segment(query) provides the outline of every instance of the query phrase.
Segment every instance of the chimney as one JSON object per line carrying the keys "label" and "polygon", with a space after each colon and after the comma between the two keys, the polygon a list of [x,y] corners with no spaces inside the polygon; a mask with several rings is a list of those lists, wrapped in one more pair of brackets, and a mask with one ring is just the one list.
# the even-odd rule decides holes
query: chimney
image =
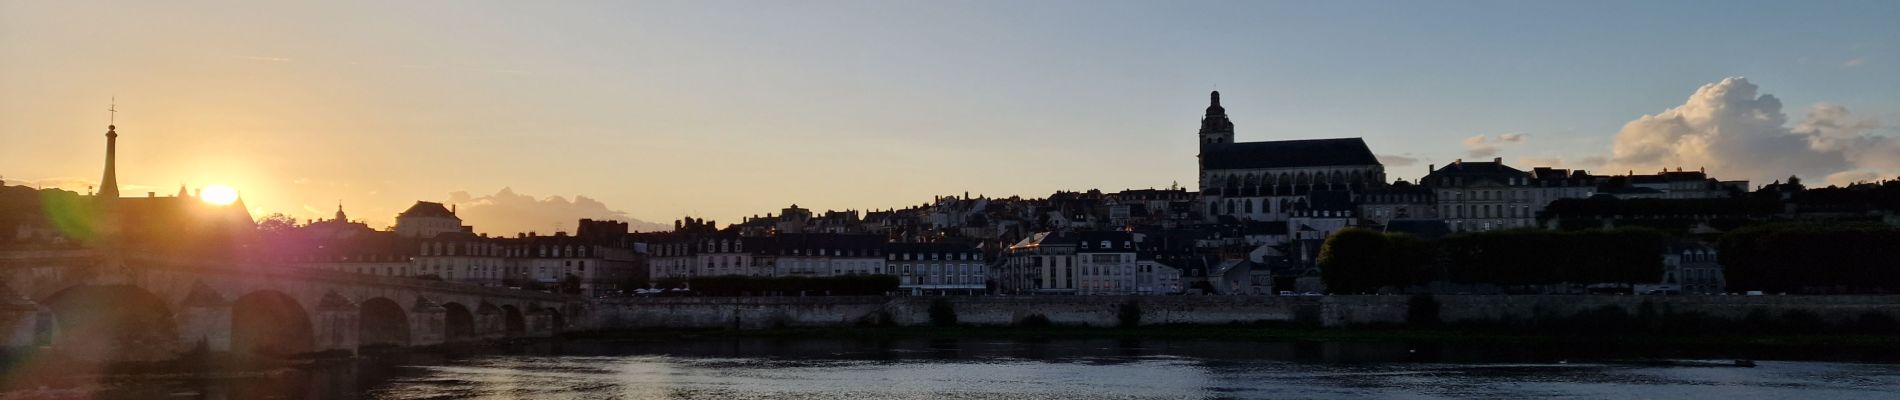
{"label": "chimney", "polygon": [[1494,163],[1498,163],[1501,164],[1502,162],[1502,158],[1500,157],[1494,157]]}
{"label": "chimney", "polygon": [[1428,173],[1431,172],[1435,172],[1436,168],[1435,169],[1435,164],[1428,164]]}
{"label": "chimney", "polygon": [[457,205],[455,204],[451,204],[451,214],[453,215],[457,213]]}
{"label": "chimney", "polygon": [[155,196],[155,192],[148,192],[148,198],[154,198]]}

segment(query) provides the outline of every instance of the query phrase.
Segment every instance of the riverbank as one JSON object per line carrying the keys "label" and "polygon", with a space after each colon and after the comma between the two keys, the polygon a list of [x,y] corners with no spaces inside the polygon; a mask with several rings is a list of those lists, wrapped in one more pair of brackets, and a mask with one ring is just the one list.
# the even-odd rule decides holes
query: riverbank
{"label": "riverbank", "polygon": [[1265,342],[1362,343],[1400,343],[1420,345],[1474,345],[1616,347],[1635,349],[1690,349],[1699,352],[1718,352],[1737,349],[1762,350],[1813,350],[1831,353],[1857,353],[1869,356],[1867,361],[1900,362],[1900,335],[1862,334],[1668,334],[1652,333],[1618,334],[1526,332],[1494,329],[1449,327],[1441,328],[1391,327],[1327,328],[1260,324],[1223,326],[1145,326],[1129,328],[1105,328],[1072,326],[1014,327],[963,326],[935,327],[782,328],[747,330],[715,329],[656,329],[565,334],[564,339],[651,342],[735,339],[807,340],[905,340],[984,339],[1029,341],[1083,339]]}

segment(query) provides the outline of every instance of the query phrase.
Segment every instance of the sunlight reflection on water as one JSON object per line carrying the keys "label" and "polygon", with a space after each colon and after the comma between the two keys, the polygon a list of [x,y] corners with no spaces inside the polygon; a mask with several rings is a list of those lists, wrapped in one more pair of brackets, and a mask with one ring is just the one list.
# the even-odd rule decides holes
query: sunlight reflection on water
{"label": "sunlight reflection on water", "polygon": [[425,372],[392,381],[374,394],[381,399],[477,398],[598,399],[1055,399],[1303,398],[1320,399],[1400,398],[1611,398],[1780,399],[1784,398],[1891,399],[1900,396],[1900,368],[1878,365],[1803,362],[1764,362],[1757,368],[1697,367],[1639,367],[1599,364],[1392,364],[1322,365],[1278,361],[1216,362],[1192,358],[1147,356],[1038,360],[1007,358],[976,360],[791,360],[767,358],[708,358],[665,356],[596,357],[498,357],[465,360],[457,365],[417,367]]}

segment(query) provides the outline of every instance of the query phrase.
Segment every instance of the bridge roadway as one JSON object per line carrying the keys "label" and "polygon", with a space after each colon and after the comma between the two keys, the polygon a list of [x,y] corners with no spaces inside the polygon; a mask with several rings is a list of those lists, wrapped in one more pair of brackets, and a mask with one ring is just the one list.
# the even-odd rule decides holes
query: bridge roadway
{"label": "bridge roadway", "polygon": [[192,351],[281,356],[385,346],[418,346],[507,338],[549,336],[562,331],[583,328],[589,308],[582,297],[445,282],[367,275],[265,263],[215,263],[163,257],[115,254],[106,250],[0,250],[0,344],[10,352],[43,351],[75,359],[144,361],[168,359]]}

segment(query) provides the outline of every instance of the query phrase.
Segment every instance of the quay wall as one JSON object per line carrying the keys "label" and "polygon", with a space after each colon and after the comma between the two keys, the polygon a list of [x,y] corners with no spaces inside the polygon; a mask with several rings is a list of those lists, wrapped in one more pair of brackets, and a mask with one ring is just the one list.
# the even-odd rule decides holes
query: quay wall
{"label": "quay wall", "polygon": [[[1141,324],[1208,325],[1265,322],[1302,322],[1333,326],[1405,323],[1410,310],[1408,296],[973,296],[969,297],[696,297],[607,299],[595,301],[590,312],[595,329],[711,328],[756,329],[779,327],[843,327],[886,322],[906,326],[930,325],[930,306],[936,298],[950,302],[960,324],[984,326],[1012,325],[1037,314],[1058,325],[1116,326],[1123,305],[1131,302],[1141,307]],[[1435,295],[1441,322],[1520,320],[1563,317],[1611,306],[1633,315],[1639,314],[1647,301],[1651,310],[1662,315],[1696,313],[1715,318],[1740,320],[1755,312],[1777,317],[1798,309],[1830,322],[1850,321],[1874,312],[1900,321],[1900,296],[1640,296],[1616,295]]]}

